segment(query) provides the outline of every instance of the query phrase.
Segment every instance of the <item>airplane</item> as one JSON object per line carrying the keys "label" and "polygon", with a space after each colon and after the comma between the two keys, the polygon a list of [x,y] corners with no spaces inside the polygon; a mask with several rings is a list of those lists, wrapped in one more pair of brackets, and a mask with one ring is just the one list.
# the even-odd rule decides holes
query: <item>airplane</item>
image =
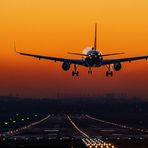
{"label": "airplane", "polygon": [[14,43],[15,52],[19,54],[24,56],[28,56],[40,59],[51,60],[57,62],[62,62],[62,68],[65,72],[66,71],[70,70],[72,64],[73,66],[74,64],[74,69],[72,72],[72,76],[79,76],[78,66],[83,66],[88,68],[88,74],[92,74],[92,68],[97,67],[106,66],[108,70],[106,72],[106,76],[113,76],[113,72],[112,69],[115,71],[120,71],[122,68],[122,64],[123,62],[127,62],[131,63],[133,61],[145,59],[147,60],[148,58],[148,56],[141,56],[124,58],[108,59],[104,59],[104,57],[116,55],[123,54],[125,53],[118,53],[102,54],[101,51],[97,50],[97,24],[95,24],[95,32],[94,43],[93,47],[89,47],[85,49],[83,53],[75,53],[69,52],[68,54],[78,55],[83,57],[80,59],[61,58],[56,57],[39,55],[35,54],[26,53],[17,51],[16,48],[15,44]]}

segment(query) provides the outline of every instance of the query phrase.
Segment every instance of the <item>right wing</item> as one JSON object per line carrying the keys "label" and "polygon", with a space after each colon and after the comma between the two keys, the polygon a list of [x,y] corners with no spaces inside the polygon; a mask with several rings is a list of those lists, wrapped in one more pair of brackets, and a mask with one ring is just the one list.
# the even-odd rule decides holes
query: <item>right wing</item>
{"label": "right wing", "polygon": [[84,65],[85,63],[86,62],[82,59],[72,59],[60,58],[48,56],[45,56],[33,54],[25,53],[16,51],[17,53],[24,56],[28,56],[40,59],[51,60],[57,62],[55,61],[62,62],[67,62],[71,64]]}
{"label": "right wing", "polygon": [[126,58],[112,59],[104,60],[102,61],[102,65],[114,64],[115,63],[129,62],[140,60],[146,59],[147,61],[148,57],[148,56],[140,56],[138,57],[132,57]]}

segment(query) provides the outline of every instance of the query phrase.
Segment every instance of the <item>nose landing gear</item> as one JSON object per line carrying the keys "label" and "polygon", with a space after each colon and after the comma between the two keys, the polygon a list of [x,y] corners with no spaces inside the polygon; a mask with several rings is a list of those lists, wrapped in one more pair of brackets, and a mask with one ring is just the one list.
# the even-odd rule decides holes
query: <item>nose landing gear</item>
{"label": "nose landing gear", "polygon": [[89,66],[88,74],[92,74],[91,66],[90,68]]}

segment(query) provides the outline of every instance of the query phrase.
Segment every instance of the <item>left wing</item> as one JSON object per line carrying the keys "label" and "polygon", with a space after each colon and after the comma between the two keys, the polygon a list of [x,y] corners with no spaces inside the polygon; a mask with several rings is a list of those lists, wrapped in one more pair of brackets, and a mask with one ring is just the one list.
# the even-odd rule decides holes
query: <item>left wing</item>
{"label": "left wing", "polygon": [[42,59],[51,60],[57,62],[55,61],[62,62],[67,62],[71,64],[85,65],[84,64],[84,60],[82,59],[73,59],[59,58],[55,57],[45,56],[33,54],[31,54],[19,52],[15,51],[19,54],[25,56],[36,57],[34,58]]}
{"label": "left wing", "polygon": [[103,60],[101,64],[104,65],[112,64],[117,63],[126,62],[130,62],[138,60],[146,59],[147,61],[148,57],[148,56],[138,56],[140,57],[135,57],[125,58],[113,59],[107,60]]}

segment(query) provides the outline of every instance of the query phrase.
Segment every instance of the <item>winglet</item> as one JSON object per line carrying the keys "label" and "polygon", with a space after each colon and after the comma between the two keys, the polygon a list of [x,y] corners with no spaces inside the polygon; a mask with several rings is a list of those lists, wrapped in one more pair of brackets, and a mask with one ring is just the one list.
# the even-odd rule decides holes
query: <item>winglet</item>
{"label": "winglet", "polygon": [[16,48],[16,44],[14,40],[14,51],[17,52]]}
{"label": "winglet", "polygon": [[19,53],[16,48],[16,44],[14,40],[14,51],[17,53]]}

